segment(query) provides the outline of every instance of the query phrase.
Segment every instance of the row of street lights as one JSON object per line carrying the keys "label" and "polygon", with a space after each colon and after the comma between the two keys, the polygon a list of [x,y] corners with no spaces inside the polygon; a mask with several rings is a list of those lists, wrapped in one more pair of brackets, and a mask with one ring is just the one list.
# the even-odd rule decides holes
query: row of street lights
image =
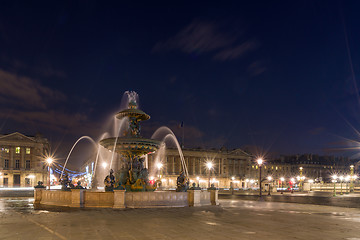
{"label": "row of street lights", "polygon": [[332,182],[334,183],[334,187],[333,196],[336,196],[336,184],[338,179],[340,183],[340,186],[341,190],[340,195],[343,195],[343,187],[342,189],[343,182],[346,182],[346,192],[348,192],[348,183],[350,182],[351,185],[350,186],[349,192],[350,192],[354,189],[352,189],[353,181],[355,181],[357,178],[357,176],[352,174],[353,175],[341,176],[333,175],[332,178]]}

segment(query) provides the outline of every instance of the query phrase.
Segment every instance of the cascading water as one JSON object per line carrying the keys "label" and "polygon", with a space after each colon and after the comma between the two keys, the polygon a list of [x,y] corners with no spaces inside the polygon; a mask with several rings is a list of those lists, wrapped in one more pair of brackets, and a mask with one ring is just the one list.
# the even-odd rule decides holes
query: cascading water
{"label": "cascading water", "polygon": [[181,162],[182,168],[184,171],[187,178],[188,178],[188,170],[186,164],[181,147],[175,135],[171,129],[165,126],[161,126],[163,127],[158,128],[153,134],[151,138],[154,139],[159,139],[159,137],[163,136],[165,132],[166,135],[163,137],[161,142],[164,143],[165,143],[167,139],[172,139],[175,144],[179,153],[180,158]]}
{"label": "cascading water", "polygon": [[61,173],[60,178],[61,179],[62,179],[63,173],[65,169],[66,165],[71,154],[78,142],[79,142],[83,139],[87,139],[91,141],[97,148],[98,145],[97,144],[91,137],[87,136],[83,136],[81,137],[75,142],[70,151],[67,157]]}
{"label": "cascading water", "polygon": [[121,130],[123,130],[123,126],[125,126],[125,124],[128,124],[128,118],[126,117],[122,119],[120,119],[117,133],[115,136],[116,136],[116,138],[113,150],[112,151],[112,155],[111,160],[109,166],[109,170],[112,169],[112,165],[115,153],[116,153],[115,150],[116,145],[119,137],[120,137]]}
{"label": "cascading water", "polygon": [[[94,179],[96,174],[96,172],[98,161],[100,154],[100,150],[101,150],[100,146],[102,146],[98,144],[98,148],[96,156],[94,169],[92,178]],[[110,133],[106,132],[102,134],[100,138],[101,139],[102,139],[108,136],[109,134]]]}

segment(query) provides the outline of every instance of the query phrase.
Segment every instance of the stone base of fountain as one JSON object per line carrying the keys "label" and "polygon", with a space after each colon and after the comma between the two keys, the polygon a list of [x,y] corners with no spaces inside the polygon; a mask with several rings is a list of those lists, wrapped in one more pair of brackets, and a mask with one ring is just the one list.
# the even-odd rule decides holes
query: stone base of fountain
{"label": "stone base of fountain", "polygon": [[34,195],[34,204],[39,207],[46,206],[66,207],[77,208],[112,208],[116,209],[127,208],[149,208],[172,207],[202,206],[209,205],[218,205],[218,190],[188,190],[188,192],[161,191],[147,192],[127,192],[124,190],[115,190],[112,192],[96,192],[83,189],[71,189],[71,191],[49,190],[36,188]]}

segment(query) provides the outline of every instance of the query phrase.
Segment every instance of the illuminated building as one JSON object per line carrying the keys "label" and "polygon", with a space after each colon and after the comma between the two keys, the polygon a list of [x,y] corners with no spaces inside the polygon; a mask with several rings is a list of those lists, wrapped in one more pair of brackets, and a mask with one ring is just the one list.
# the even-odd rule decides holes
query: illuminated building
{"label": "illuminated building", "polygon": [[47,139],[39,135],[33,136],[27,136],[17,132],[0,136],[0,187],[31,187],[37,184],[38,181],[46,182],[47,170],[43,168],[44,164],[44,157],[49,153],[49,144]]}

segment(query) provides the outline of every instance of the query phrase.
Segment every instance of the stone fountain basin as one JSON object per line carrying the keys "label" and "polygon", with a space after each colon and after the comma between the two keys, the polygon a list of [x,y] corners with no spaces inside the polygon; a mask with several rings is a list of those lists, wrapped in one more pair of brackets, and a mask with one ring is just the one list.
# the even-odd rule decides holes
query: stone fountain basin
{"label": "stone fountain basin", "polygon": [[115,136],[112,138],[107,138],[100,141],[100,144],[104,147],[110,151],[114,150],[115,141],[116,143],[115,152],[116,152],[123,155],[136,155],[138,156],[148,154],[153,152],[157,150],[162,142],[152,139],[148,139],[140,137],[120,137],[116,140]]}
{"label": "stone fountain basin", "polygon": [[114,192],[99,192],[81,189],[73,189],[70,191],[35,189],[34,198],[35,196],[34,203],[38,206],[51,206],[64,207],[87,208],[149,208],[172,207],[200,206],[209,205],[218,205],[218,190],[188,190],[188,192],[163,191],[145,192],[125,192],[125,190],[114,190]]}

